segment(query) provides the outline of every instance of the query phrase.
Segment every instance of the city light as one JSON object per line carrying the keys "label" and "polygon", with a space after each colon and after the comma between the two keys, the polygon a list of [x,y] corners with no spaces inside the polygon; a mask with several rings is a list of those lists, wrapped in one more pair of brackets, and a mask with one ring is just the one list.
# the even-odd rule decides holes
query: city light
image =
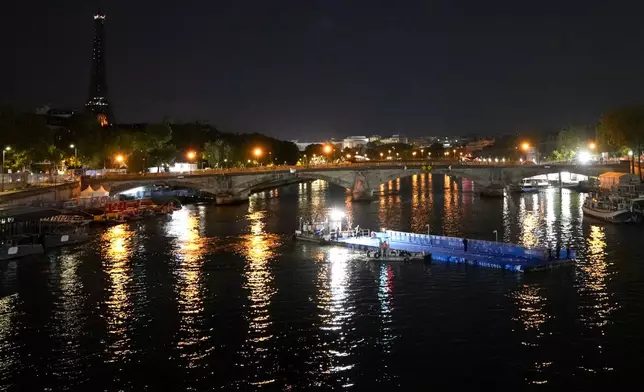
{"label": "city light", "polygon": [[415,158],[416,155],[416,152],[414,152],[416,151],[412,152],[412,154]]}
{"label": "city light", "polygon": [[10,151],[11,149],[11,147],[10,146],[6,146],[5,149],[5,151]]}
{"label": "city light", "polygon": [[262,150],[259,148],[255,148],[253,152],[254,156],[258,158],[262,155]]}
{"label": "city light", "polygon": [[333,209],[329,212],[329,216],[330,220],[336,222],[341,220],[345,217],[345,213],[343,211],[335,209]]}
{"label": "city light", "polygon": [[380,155],[381,159],[383,157],[384,153],[381,152]]}
{"label": "city light", "polygon": [[595,150],[597,146],[596,147],[596,143],[592,142],[591,141],[588,145],[589,149],[591,150]]}
{"label": "city light", "polygon": [[582,151],[577,154],[577,158],[580,163],[586,163],[590,161],[591,160],[591,156],[590,152],[586,151]]}
{"label": "city light", "polygon": [[628,151],[628,155],[629,157],[633,156],[633,151],[631,150]]}
{"label": "city light", "polygon": [[530,144],[526,142],[524,142],[523,144],[522,142],[521,148],[523,151],[527,151],[530,147]]}
{"label": "city light", "polygon": [[332,148],[330,144],[329,146],[328,144],[324,146],[324,153],[328,154],[332,152]]}
{"label": "city light", "polygon": [[119,154],[120,155],[116,155],[115,159],[118,163],[122,163],[124,160],[124,156]]}
{"label": "city light", "polygon": [[189,160],[193,160],[196,156],[196,152],[192,151],[189,151],[186,155]]}
{"label": "city light", "polygon": [[74,144],[70,144],[70,146],[69,147],[73,149],[74,147],[75,149],[75,145]]}
{"label": "city light", "polygon": [[346,158],[349,159],[351,158],[351,154],[346,154]]}

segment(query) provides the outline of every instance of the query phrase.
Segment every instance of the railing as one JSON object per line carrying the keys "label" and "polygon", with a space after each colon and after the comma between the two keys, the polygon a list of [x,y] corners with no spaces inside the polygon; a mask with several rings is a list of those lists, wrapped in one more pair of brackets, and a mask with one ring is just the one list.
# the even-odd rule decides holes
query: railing
{"label": "railing", "polygon": [[[99,179],[114,179],[121,180],[147,178],[181,178],[186,177],[222,174],[246,174],[297,171],[317,171],[337,169],[347,169],[364,167],[383,168],[395,167],[400,168],[416,168],[425,166],[435,168],[462,168],[474,166],[479,167],[541,167],[548,165],[576,167],[580,165],[573,163],[552,163],[527,166],[518,161],[492,162],[475,161],[465,162],[443,159],[441,160],[420,160],[390,161],[386,160],[378,161],[353,162],[341,163],[332,163],[298,166],[292,165],[265,166],[242,168],[216,168],[200,169],[186,172],[136,173],[128,173],[124,174],[112,173],[92,177]],[[608,161],[608,163],[584,165],[584,167],[614,164]]]}

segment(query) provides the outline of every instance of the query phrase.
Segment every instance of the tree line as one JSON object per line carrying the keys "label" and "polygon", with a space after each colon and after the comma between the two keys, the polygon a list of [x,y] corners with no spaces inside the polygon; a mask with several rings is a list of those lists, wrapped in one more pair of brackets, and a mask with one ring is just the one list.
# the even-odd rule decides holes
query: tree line
{"label": "tree line", "polygon": [[[21,112],[9,105],[0,105],[0,145],[5,151],[5,168],[14,170],[49,171],[72,167],[81,167],[97,169],[127,166],[128,171],[139,172],[151,167],[168,167],[179,161],[186,161],[189,152],[193,153],[192,161],[203,167],[221,167],[224,159],[229,167],[247,165],[249,160],[254,164],[295,164],[299,157],[299,151],[294,143],[279,140],[259,134],[237,134],[222,132],[215,127],[204,123],[175,123],[165,122],[119,126],[101,127],[92,115],[75,114],[68,118],[57,118],[56,125],[51,125],[51,118],[38,114]],[[258,148],[261,154],[254,153]]]}

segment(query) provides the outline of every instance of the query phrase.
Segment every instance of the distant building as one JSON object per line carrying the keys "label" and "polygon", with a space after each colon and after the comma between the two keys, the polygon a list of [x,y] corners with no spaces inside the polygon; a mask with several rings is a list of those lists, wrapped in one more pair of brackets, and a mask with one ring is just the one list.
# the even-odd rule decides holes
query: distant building
{"label": "distant building", "polygon": [[95,115],[98,122],[103,126],[107,126],[113,121],[112,116],[111,107],[108,98],[108,92],[106,76],[106,56],[104,48],[104,40],[105,38],[104,27],[106,15],[99,11],[94,17],[94,33],[91,75],[89,89],[89,97],[85,106],[88,111]]}
{"label": "distant building", "polygon": [[315,141],[305,142],[301,142],[298,140],[291,140],[291,142],[295,144],[300,152],[303,152],[309,145],[318,144],[325,144],[329,142],[321,141]]}
{"label": "distant building", "polygon": [[479,139],[481,140],[477,140],[469,141],[465,146],[465,152],[467,153],[471,153],[482,150],[487,147],[493,146],[495,142],[494,139]]}
{"label": "distant building", "polygon": [[342,144],[342,148],[345,149],[347,148],[352,149],[360,148],[366,146],[370,139],[365,136],[351,136],[344,139],[343,138]]}
{"label": "distant building", "polygon": [[395,134],[391,136],[386,138],[383,138],[379,141],[383,144],[395,144],[400,143],[407,144],[408,142],[408,138],[404,136],[402,136],[398,134]]}

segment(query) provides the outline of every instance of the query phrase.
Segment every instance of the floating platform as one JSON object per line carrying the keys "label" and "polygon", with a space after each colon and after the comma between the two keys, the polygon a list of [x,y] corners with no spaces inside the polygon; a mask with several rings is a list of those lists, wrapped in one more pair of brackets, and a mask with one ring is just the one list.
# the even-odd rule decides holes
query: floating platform
{"label": "floating platform", "polygon": [[431,261],[461,264],[520,272],[530,272],[551,269],[573,264],[576,257],[575,250],[560,249],[558,256],[553,251],[543,248],[528,248],[517,244],[467,239],[467,252],[464,248],[463,238],[438,236],[394,231],[383,232],[371,232],[367,235],[361,236],[340,236],[336,238],[328,236],[317,236],[312,234],[296,233],[295,238],[299,240],[342,246],[364,251],[379,250],[381,241],[386,241],[389,249],[414,253],[423,253],[431,256]]}

